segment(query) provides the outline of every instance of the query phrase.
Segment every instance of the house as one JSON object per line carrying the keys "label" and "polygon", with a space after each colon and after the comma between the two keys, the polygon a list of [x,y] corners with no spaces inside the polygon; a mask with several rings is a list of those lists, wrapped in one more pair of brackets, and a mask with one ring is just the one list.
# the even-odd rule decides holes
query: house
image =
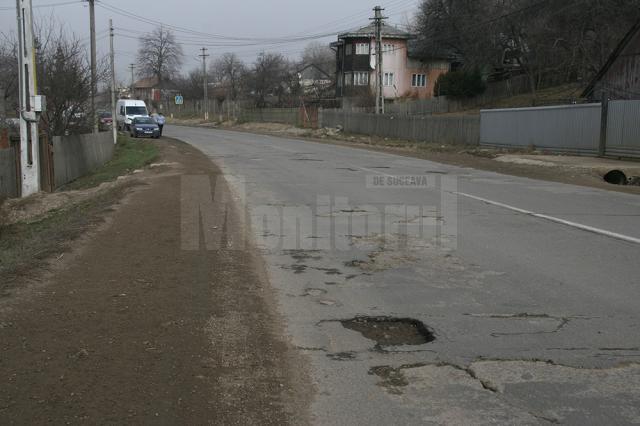
{"label": "house", "polygon": [[132,98],[142,100],[149,106],[152,105],[158,105],[164,100],[175,95],[177,91],[174,83],[170,81],[163,81],[161,86],[157,77],[149,77],[136,81],[133,85],[133,89]]}
{"label": "house", "polygon": [[332,76],[328,74],[322,68],[315,64],[306,64],[296,72],[298,79],[298,83],[302,91],[303,95],[316,99],[326,98],[327,93],[332,87],[333,83]]}
{"label": "house", "polygon": [[[437,78],[450,70],[451,62],[445,55],[431,57],[426,59],[417,55],[410,40],[416,38],[411,34],[403,31],[393,26],[383,25],[382,30],[383,74],[383,92],[386,99],[391,100],[403,97],[410,97],[423,99],[430,98],[434,95],[434,89]],[[368,88],[374,94],[377,74],[376,69],[377,64],[376,57],[375,22],[365,27],[338,35],[338,41],[331,44],[337,59],[336,82],[336,97],[347,97],[362,93],[362,88]]]}
{"label": "house", "polygon": [[594,100],[602,100],[606,98],[623,100],[640,99],[640,21],[638,21],[625,36],[618,45],[602,68],[590,83],[581,96]]}

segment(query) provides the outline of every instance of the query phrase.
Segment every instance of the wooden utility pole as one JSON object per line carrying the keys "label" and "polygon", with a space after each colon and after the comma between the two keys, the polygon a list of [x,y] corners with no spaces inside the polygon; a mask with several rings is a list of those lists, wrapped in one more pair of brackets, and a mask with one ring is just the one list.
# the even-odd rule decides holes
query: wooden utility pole
{"label": "wooden utility pole", "polygon": [[600,137],[598,151],[598,156],[603,157],[606,155],[607,138],[608,122],[609,100],[609,95],[607,92],[603,92],[602,96],[601,109],[601,122]]}
{"label": "wooden utility pole", "polygon": [[19,104],[20,140],[21,186],[21,196],[25,197],[40,191],[40,170],[38,120],[39,114],[45,107],[43,98],[37,95],[36,72],[33,27],[32,0],[16,0],[17,10],[18,38],[19,42],[18,46]]}
{"label": "wooden utility pole", "polygon": [[129,65],[131,76],[130,95],[132,97],[133,97],[134,87],[135,82],[134,79],[134,74],[135,64],[131,64]]}
{"label": "wooden utility pole", "polygon": [[209,121],[209,113],[208,90],[208,83],[206,63],[206,58],[210,55],[206,54],[208,49],[203,47],[201,50],[202,54],[198,56],[202,57],[203,63],[203,78],[204,96],[203,105],[204,113],[204,117],[205,121]]}
{"label": "wooden utility pole", "polygon": [[113,140],[114,144],[117,144],[117,135],[116,118],[117,114],[116,107],[116,86],[115,63],[114,40],[114,31],[112,19],[109,20],[110,36],[110,54],[111,76],[111,101],[112,123],[112,128]]}
{"label": "wooden utility pole", "polygon": [[92,127],[95,134],[99,131],[96,106],[97,86],[97,63],[96,40],[95,13],[95,0],[86,0],[89,2],[90,16],[90,23],[91,67],[91,112]]}
{"label": "wooden utility pole", "polygon": [[382,40],[382,29],[383,21],[387,18],[382,15],[383,8],[377,6],[374,8],[375,16],[371,19],[375,21],[376,35],[376,76],[376,114],[384,114],[384,97],[383,74],[383,63]]}

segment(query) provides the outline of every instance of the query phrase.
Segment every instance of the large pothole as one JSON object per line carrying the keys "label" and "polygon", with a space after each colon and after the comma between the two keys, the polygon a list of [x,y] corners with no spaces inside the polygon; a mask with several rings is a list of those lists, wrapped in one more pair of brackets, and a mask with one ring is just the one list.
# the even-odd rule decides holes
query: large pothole
{"label": "large pothole", "polygon": [[433,332],[419,320],[408,318],[382,317],[372,317],[360,316],[355,318],[341,321],[342,326],[348,329],[359,332],[366,338],[374,341],[380,346],[422,345],[436,340]]}

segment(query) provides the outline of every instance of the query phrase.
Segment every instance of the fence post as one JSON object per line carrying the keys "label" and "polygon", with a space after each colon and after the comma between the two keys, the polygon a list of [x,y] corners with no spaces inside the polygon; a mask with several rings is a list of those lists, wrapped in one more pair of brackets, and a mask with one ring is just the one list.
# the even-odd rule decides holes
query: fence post
{"label": "fence post", "polygon": [[598,152],[598,156],[602,157],[606,155],[607,136],[608,118],[609,100],[607,95],[605,94],[602,101],[601,106],[601,127],[599,145]]}

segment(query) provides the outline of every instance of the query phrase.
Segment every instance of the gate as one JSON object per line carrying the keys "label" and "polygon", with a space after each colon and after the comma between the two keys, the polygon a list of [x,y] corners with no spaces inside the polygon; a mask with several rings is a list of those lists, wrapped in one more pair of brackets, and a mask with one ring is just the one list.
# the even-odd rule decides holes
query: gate
{"label": "gate", "polygon": [[319,114],[317,105],[311,105],[313,106],[303,104],[300,108],[300,117],[299,121],[303,128],[308,128],[317,129],[319,120],[318,121]]}
{"label": "gate", "polygon": [[55,181],[53,155],[53,145],[49,140],[47,134],[40,134],[39,138],[40,150],[40,174],[41,190],[47,192],[53,192],[55,189]]}

